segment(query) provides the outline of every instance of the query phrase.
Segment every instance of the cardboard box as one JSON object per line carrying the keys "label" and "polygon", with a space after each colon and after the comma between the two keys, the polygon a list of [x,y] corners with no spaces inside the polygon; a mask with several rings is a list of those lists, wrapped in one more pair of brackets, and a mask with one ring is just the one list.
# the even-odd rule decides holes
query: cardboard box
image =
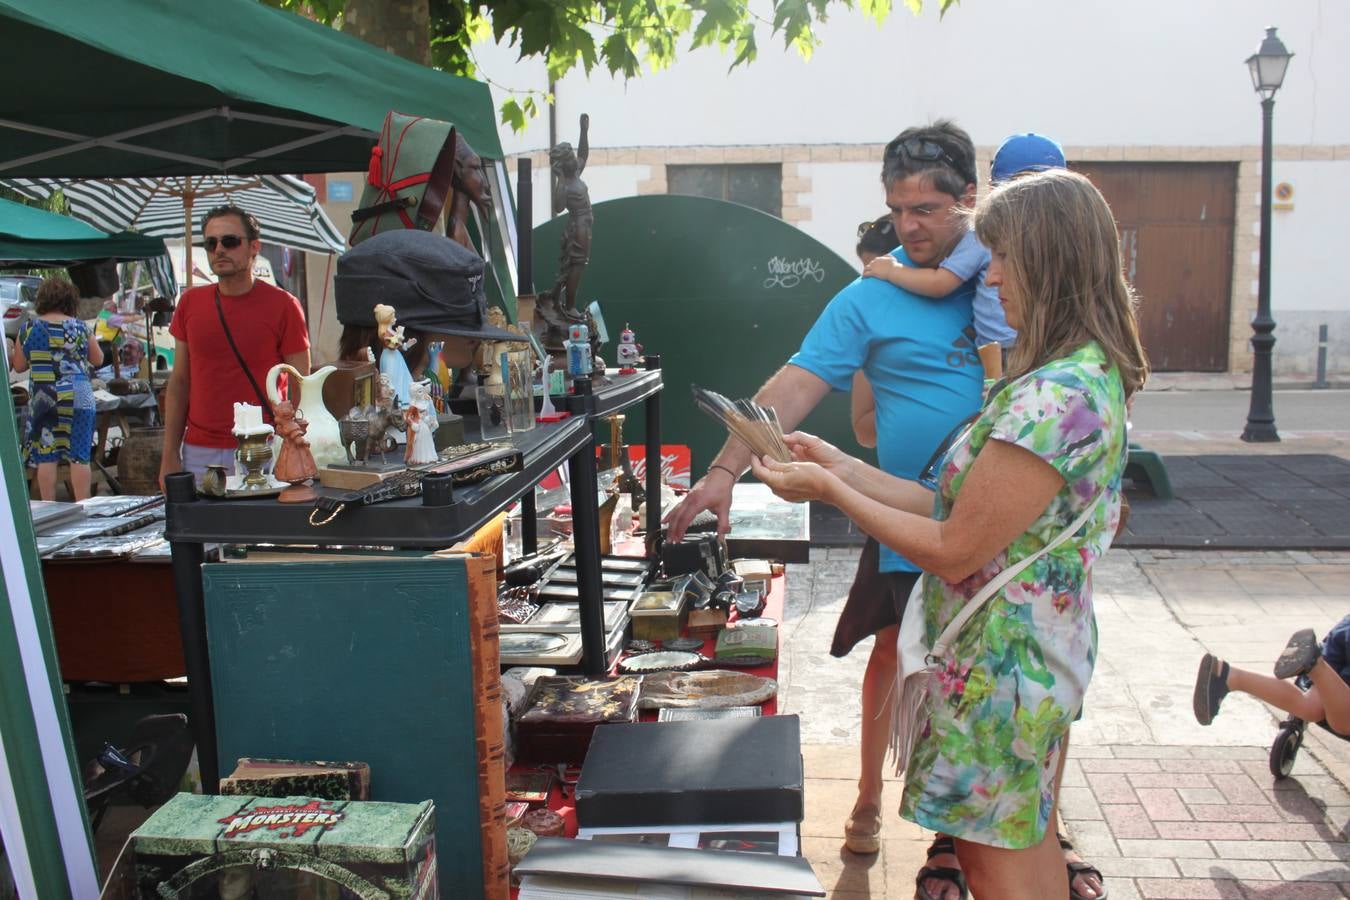
{"label": "cardboard box", "polygon": [[286,897],[318,900],[337,895],[364,898],[429,898],[438,896],[433,805],[429,801],[418,804],[332,801],[301,797],[271,798],[177,794],[131,835],[129,868],[135,867],[130,897]]}
{"label": "cardboard box", "polygon": [[804,811],[803,791],[804,779],[798,717],[788,715],[762,717],[605,725],[595,729],[575,793],[578,825],[585,828],[645,825],[757,822],[800,822]]}
{"label": "cardboard box", "polygon": [[303,796],[334,800],[370,800],[370,766],[363,762],[298,761],[246,758],[238,759],[234,772],[220,780],[220,794],[241,796]]}

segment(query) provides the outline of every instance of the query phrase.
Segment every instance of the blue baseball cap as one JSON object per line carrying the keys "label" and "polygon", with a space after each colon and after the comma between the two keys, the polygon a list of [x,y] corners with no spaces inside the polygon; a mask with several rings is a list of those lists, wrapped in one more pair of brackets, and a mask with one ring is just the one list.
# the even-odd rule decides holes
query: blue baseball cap
{"label": "blue baseball cap", "polygon": [[1024,172],[1043,171],[1049,169],[1067,167],[1061,146],[1051,138],[1029,132],[1024,134],[1015,134],[1005,139],[996,152],[991,167],[991,180],[995,185]]}

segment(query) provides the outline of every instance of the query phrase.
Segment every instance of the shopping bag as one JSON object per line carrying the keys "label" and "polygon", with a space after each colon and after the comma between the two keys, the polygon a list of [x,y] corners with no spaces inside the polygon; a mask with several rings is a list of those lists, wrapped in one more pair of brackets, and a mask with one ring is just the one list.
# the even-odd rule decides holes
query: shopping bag
{"label": "shopping bag", "polygon": [[432,230],[452,193],[457,141],[456,129],[450,123],[391,111],[386,116],[378,142],[372,150],[366,181],[358,207],[352,214],[353,226],[348,242],[353,246],[378,233],[401,229]]}

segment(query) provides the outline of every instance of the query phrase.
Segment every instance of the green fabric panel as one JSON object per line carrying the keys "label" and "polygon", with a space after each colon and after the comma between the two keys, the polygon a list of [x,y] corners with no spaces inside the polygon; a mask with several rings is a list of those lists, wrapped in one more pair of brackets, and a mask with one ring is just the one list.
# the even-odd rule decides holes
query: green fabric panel
{"label": "green fabric panel", "polygon": [[166,252],[163,240],[126,232],[110,235],[80,220],[0,198],[0,266],[33,263],[59,264],[83,260],[113,258],[120,260],[155,258]]}
{"label": "green fabric panel", "polygon": [[[28,854],[27,861],[11,860],[12,868],[26,863],[31,868],[39,896],[56,900],[72,896],[51,794],[79,797],[79,811],[84,811],[66,706],[60,684],[54,642],[28,504],[27,484],[19,450],[12,399],[7,395],[4,411],[0,412],[0,462],[18,546],[10,549],[18,553],[37,625],[40,649],[45,664],[47,684],[39,686],[38,695],[55,709],[64,748],[64,760],[44,759],[12,609],[14,603],[22,599],[9,595],[8,580],[15,574],[6,570],[0,584],[4,613],[0,618],[0,728]],[[93,849],[86,819],[84,831],[83,864],[92,873]]]}
{"label": "green fabric panel", "polygon": [[[596,203],[590,262],[581,281],[581,307],[598,300],[612,340],[599,351],[608,365],[614,365],[617,335],[628,323],[646,353],[660,353],[664,388],[661,399],[662,443],[691,446],[694,481],[698,479],[726,438],[726,432],[693,404],[688,385],[695,383],[732,398],[749,397],[788,360],[829,300],[858,275],[853,266],[815,239],[782,220],[746,206],[705,198],[671,195],[646,195]],[[847,395],[833,393],[824,398],[801,426],[855,455],[873,460],[873,451],[861,449],[853,438]],[[554,285],[565,214],[535,227],[533,235],[534,285],[539,293]],[[641,443],[645,431],[643,409],[630,409],[623,430],[627,444]],[[773,273],[772,259],[794,264],[809,260],[813,263],[795,279]],[[597,440],[608,440],[608,429],[600,428]]]}
{"label": "green fabric panel", "polygon": [[371,765],[372,800],[408,803],[433,800],[437,819],[437,851],[442,897],[479,896],[483,890],[467,586],[464,562],[457,559],[404,559],[370,562],[220,563],[202,567],[219,753],[222,770],[228,772],[238,757],[364,761]]}
{"label": "green fabric panel", "polygon": [[[0,28],[7,38],[0,68],[5,83],[25,86],[0,98],[0,118],[81,135],[111,134],[218,107],[309,122],[355,126],[376,133],[390,109],[452,122],[482,157],[501,158],[493,105],[487,85],[411,63],[339,31],[250,0],[217,0],[208,8],[173,0],[102,0],[98,3],[54,3],[49,0],[0,0]],[[250,156],[254,151],[311,135],[313,131],[283,125],[211,118],[128,139],[132,143],[150,141],[162,149],[221,162]],[[200,165],[151,157],[110,146],[97,147],[1,170],[6,176],[146,176],[203,171]],[[321,141],[230,166],[235,173],[283,173],[365,170],[371,144],[368,134]],[[4,131],[2,161],[18,159],[63,145],[65,140],[22,131]]]}

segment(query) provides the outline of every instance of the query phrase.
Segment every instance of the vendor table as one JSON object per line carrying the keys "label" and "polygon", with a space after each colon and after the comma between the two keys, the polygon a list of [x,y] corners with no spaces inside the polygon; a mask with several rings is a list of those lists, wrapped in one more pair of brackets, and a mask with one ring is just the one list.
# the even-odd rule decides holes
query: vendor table
{"label": "vendor table", "polygon": [[[659,356],[646,358],[646,370],[629,376],[614,375],[598,386],[588,378],[577,378],[568,404],[571,418],[518,435],[514,443],[524,456],[523,471],[452,490],[449,475],[431,475],[423,479],[423,496],[349,509],[320,528],[309,524],[310,506],[281,504],[273,499],[215,501],[198,499],[190,476],[181,474],[168,477],[166,537],[170,540],[184,654],[203,789],[215,793],[220,775],[201,579],[202,549],[204,543],[263,543],[317,546],[383,546],[437,549],[446,547],[469,534],[516,499],[532,495],[535,484],[564,461],[569,468],[585,671],[593,676],[605,672],[605,637],[600,577],[594,420],[641,401],[645,403],[647,430],[647,472],[660,472],[659,393],[662,387]],[[649,533],[659,528],[659,482],[647,479]],[[466,431],[472,436],[477,424],[466,418]]]}
{"label": "vendor table", "polygon": [[[560,785],[555,783],[550,790],[547,807],[563,817],[566,838],[575,838],[578,830],[574,796],[566,790],[572,785]],[[781,631],[786,591],[784,576],[773,577],[761,616],[779,622],[779,653],[782,654],[782,635]],[[779,667],[776,657],[772,662],[753,668],[739,667],[737,671],[762,677],[777,679]],[[777,711],[777,695],[761,704],[761,715],[775,715]],[[706,639],[700,652],[711,659],[714,651],[715,635]],[[658,710],[642,710],[639,714],[640,721],[646,722],[657,721]],[[518,765],[514,771],[529,771],[531,767]],[[516,896],[518,890],[512,889],[512,898]],[[709,668],[716,668],[715,664],[710,664]],[[615,670],[608,674],[616,674],[617,664]]]}

